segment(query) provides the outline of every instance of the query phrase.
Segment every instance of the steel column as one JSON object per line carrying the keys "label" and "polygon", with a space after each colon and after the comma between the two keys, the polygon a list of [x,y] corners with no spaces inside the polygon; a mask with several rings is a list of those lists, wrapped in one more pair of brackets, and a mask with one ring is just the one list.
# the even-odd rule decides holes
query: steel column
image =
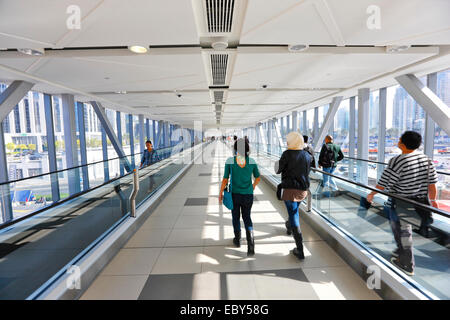
{"label": "steel column", "polygon": [[298,124],[298,113],[297,111],[293,111],[292,114],[292,131],[299,131]]}
{"label": "steel column", "polygon": [[[71,168],[75,167],[79,165],[78,158],[76,128],[75,109],[75,105],[74,96],[70,94],[61,94],[62,106],[63,119],[64,133],[65,150],[66,164],[66,168]],[[67,170],[68,180],[69,194],[72,195],[81,192],[80,179],[80,171],[77,167],[77,169]]]}
{"label": "steel column", "polygon": [[[358,128],[357,151],[357,158],[369,160],[369,106],[370,88],[362,88],[358,90]],[[359,182],[363,184],[368,184],[368,162],[361,161],[357,166],[359,170]]]}
{"label": "steel column", "polygon": [[151,140],[150,131],[150,120],[148,119],[146,119],[146,141],[149,140]]}
{"label": "steel column", "polygon": [[133,120],[133,116],[132,114],[128,114],[128,120],[127,129],[130,139],[130,148],[131,160],[131,164],[134,168],[135,166],[135,158],[134,139]]}
{"label": "steel column", "polygon": [[278,144],[279,144],[280,148],[282,148],[286,147],[281,134],[280,128],[277,122],[277,119],[275,118],[271,121],[273,121],[273,123]]}
{"label": "steel column", "polygon": [[123,158],[124,167],[128,172],[132,171],[131,165],[126,157],[122,147],[122,144],[114,132],[113,128],[110,123],[106,116],[105,111],[101,104],[95,101],[91,101],[90,103],[97,115],[103,127],[115,150],[119,157]]}
{"label": "steel column", "polygon": [[[49,171],[53,172],[57,171],[56,150],[55,144],[54,125],[53,117],[52,98],[50,94],[44,94],[44,103],[46,124],[47,136],[48,157],[49,165]],[[53,203],[60,201],[59,187],[58,174],[54,173],[50,175],[51,184],[52,200]]]}
{"label": "steel column", "polygon": [[[356,117],[355,100],[356,100],[354,96],[351,96],[349,102],[349,141],[348,143],[349,149],[348,153],[349,157],[355,157],[355,141]],[[350,179],[354,179],[354,169],[355,161],[350,159],[349,160],[349,177]]]}
{"label": "steel column", "polygon": [[[10,193],[11,193],[9,184],[5,184],[0,187],[1,197],[1,203],[2,223],[4,223],[13,220],[13,211],[11,201],[11,197]],[[7,158],[5,146],[3,125],[3,121],[0,121],[0,182],[5,182],[9,180],[8,170],[7,163]]]}
{"label": "steel column", "polygon": [[101,126],[101,130],[102,148],[103,161],[104,171],[104,181],[106,182],[110,180],[109,173],[109,165],[108,156],[107,137],[106,132],[103,126]]}
{"label": "steel column", "polygon": [[[435,125],[435,123],[432,118],[428,112],[426,112],[425,132],[424,143],[424,152],[428,157],[433,158],[434,152]],[[433,93],[437,93],[437,73],[427,74],[427,86]]]}
{"label": "steel column", "polygon": [[[116,119],[117,135],[117,139],[120,147],[123,150],[122,130],[121,123],[121,115],[120,111],[116,111]],[[120,176],[123,176],[124,174],[124,159],[119,159],[120,163]]]}
{"label": "steel column", "polygon": [[84,111],[84,105],[81,101],[76,103],[77,108],[78,124],[79,131],[80,151],[82,169],[83,183],[83,190],[89,190],[89,179],[87,163],[87,154],[86,143],[85,128]]}
{"label": "steel column", "polygon": [[0,121],[3,121],[5,117],[9,115],[12,110],[22,99],[31,89],[35,85],[29,82],[16,80],[11,83],[0,95]]}
{"label": "steel column", "polygon": [[307,117],[307,112],[305,109],[303,112],[303,117],[302,122],[303,120],[303,126],[302,130],[304,135],[308,135]]}
{"label": "steel column", "polygon": [[[387,88],[379,88],[379,113],[378,136],[378,144],[377,157],[379,162],[385,162],[385,143],[386,137],[385,139],[386,127],[386,110]],[[381,164],[377,164],[377,180],[379,180],[381,176],[384,166]]]}
{"label": "steel column", "polygon": [[139,135],[140,151],[141,153],[144,152],[145,148],[144,139],[144,117],[142,114],[138,116],[139,122]]}
{"label": "steel column", "polygon": [[400,84],[414,99],[418,104],[420,104],[427,114],[431,116],[434,121],[450,136],[450,107],[445,104],[431,89],[427,87],[415,76],[411,74],[407,74],[395,78]]}
{"label": "steel column", "polygon": [[320,131],[317,136],[314,137],[313,143],[314,147],[314,151],[316,152],[320,151],[322,144],[322,142],[325,138],[329,131],[331,124],[334,120],[335,115],[338,109],[343,97],[341,96],[337,96],[333,98],[332,102],[329,107]]}
{"label": "steel column", "polygon": [[[318,113],[318,109],[320,108],[316,107],[314,109],[314,114],[313,131],[313,141],[319,140],[317,138],[319,134],[319,117]],[[316,145],[314,145],[314,148],[316,148]]]}
{"label": "steel column", "polygon": [[157,143],[156,138],[157,140],[156,125],[157,121],[156,120],[152,120],[152,142],[154,146],[155,149],[157,147]]}

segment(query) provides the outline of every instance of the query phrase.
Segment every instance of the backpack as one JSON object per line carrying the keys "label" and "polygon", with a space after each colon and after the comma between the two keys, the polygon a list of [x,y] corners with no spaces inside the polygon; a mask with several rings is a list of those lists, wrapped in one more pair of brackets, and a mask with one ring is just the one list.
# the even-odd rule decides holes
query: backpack
{"label": "backpack", "polygon": [[335,165],[335,155],[333,150],[328,144],[324,144],[325,151],[320,153],[319,160],[319,165],[320,165],[326,168],[329,167],[334,167]]}

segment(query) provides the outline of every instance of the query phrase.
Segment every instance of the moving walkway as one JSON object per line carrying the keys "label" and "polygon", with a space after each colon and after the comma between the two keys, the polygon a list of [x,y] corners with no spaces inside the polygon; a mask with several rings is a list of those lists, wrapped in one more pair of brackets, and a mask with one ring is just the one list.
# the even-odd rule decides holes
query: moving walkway
{"label": "moving walkway", "polygon": [[[27,215],[0,225],[0,299],[38,299],[40,295],[57,282],[63,276],[72,271],[71,267],[89,254],[91,250],[123,223],[131,219],[129,198],[133,188],[133,171],[131,171],[60,201],[53,203]],[[192,147],[182,148],[178,147],[161,149],[158,152],[162,160],[138,171],[138,175],[140,187],[135,200],[137,208],[164,188],[169,187],[175,178],[184,172],[203,148],[203,143]],[[60,172],[47,174],[33,179],[51,179],[47,176],[69,173],[74,170],[81,170],[85,167],[81,166]],[[96,163],[87,166],[99,165],[106,166],[108,163]],[[138,153],[132,157],[139,157]],[[114,159],[115,162],[123,159]],[[27,179],[24,183],[32,179]]]}
{"label": "moving walkway", "polygon": [[[309,222],[322,230],[321,237],[327,229],[322,226],[333,228],[343,236],[340,240],[353,243],[358,250],[368,254],[370,263],[385,267],[388,272],[394,272],[396,280],[387,285],[392,288],[400,283],[423,299],[448,299],[450,295],[450,256],[449,245],[450,213],[443,210],[411,202],[432,212],[434,222],[431,227],[432,231],[429,239],[413,232],[413,250],[416,264],[415,275],[411,277],[406,275],[390,263],[391,253],[396,247],[387,216],[383,209],[383,205],[388,196],[397,197],[364,184],[355,181],[354,177],[345,177],[340,174],[327,175],[332,176],[340,190],[336,192],[324,189],[323,193],[315,193],[322,178],[323,171],[313,168],[311,172],[311,188],[312,196],[304,201],[303,210]],[[280,182],[280,176],[274,173],[274,163],[281,157],[281,148],[275,148],[268,152],[267,146],[259,146],[254,144],[252,150],[266,180],[275,188]],[[369,266],[363,266],[356,257],[355,252],[344,252],[344,245],[338,240],[329,236],[329,242],[333,244],[335,249],[347,256],[347,262],[360,269],[360,275],[365,278],[369,277],[366,271]],[[339,163],[338,167],[347,167],[346,172],[358,172],[361,166],[366,165],[368,161],[364,161],[347,158],[343,163]],[[371,208],[367,210],[360,206],[360,199],[375,189],[378,193],[374,199],[374,203]],[[399,216],[415,226],[419,226],[420,220],[412,211],[411,215]],[[394,289],[380,294],[384,297],[395,298]],[[441,175],[447,173],[439,171]]]}

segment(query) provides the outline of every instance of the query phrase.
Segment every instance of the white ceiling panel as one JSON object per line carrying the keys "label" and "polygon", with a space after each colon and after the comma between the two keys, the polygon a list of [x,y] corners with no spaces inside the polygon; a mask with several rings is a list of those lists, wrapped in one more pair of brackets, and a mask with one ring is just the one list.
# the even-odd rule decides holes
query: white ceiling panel
{"label": "white ceiling panel", "polygon": [[110,46],[140,44],[143,45],[162,45],[195,44],[199,43],[192,7],[190,1],[144,0],[105,0],[99,9],[100,12],[95,17],[73,42],[69,46]]}
{"label": "white ceiling panel", "polygon": [[[450,1],[446,0],[379,0],[375,1],[371,0],[326,0],[345,40],[345,45],[377,45],[400,44],[418,45],[427,44],[450,44],[450,39],[448,31],[450,30],[450,21],[449,17],[450,9]],[[380,29],[369,29],[367,26],[367,21],[370,15],[366,12],[367,8],[372,5],[377,5],[380,9]]]}
{"label": "white ceiling panel", "polygon": [[66,13],[68,7],[72,5],[76,5],[80,8],[82,17],[83,17],[105,1],[93,0],[31,0],[5,0],[0,2],[0,48],[45,48],[52,47],[64,38],[68,34],[72,32],[77,32],[81,34],[82,30],[71,30],[67,28],[67,21],[70,15]]}
{"label": "white ceiling panel", "polygon": [[203,89],[206,85],[206,80],[200,55],[144,55],[140,56],[107,57],[75,58],[53,58],[48,60],[45,65],[35,72],[35,75],[54,81],[59,81],[75,87],[93,92],[102,92],[156,90]]}
{"label": "white ceiling panel", "polygon": [[265,83],[270,87],[277,88],[341,88],[349,86],[378,75],[425,58],[429,55],[405,54],[340,54],[318,55],[300,54],[296,55],[284,54],[243,54],[238,56],[235,67],[231,88],[256,88]]}
{"label": "white ceiling panel", "polygon": [[314,6],[310,1],[300,0],[285,0],[281,1],[277,0],[262,1],[258,0],[249,0],[248,6],[243,29],[240,41],[241,44],[291,44],[295,43],[306,44],[335,44],[332,38],[329,34]]}
{"label": "white ceiling panel", "polygon": [[112,101],[119,103],[123,103],[132,106],[180,106],[189,107],[197,105],[205,106],[206,105],[210,105],[210,99],[209,92],[205,91],[206,92],[193,92],[183,93],[182,97],[178,97],[173,93],[161,93],[149,94],[145,93],[139,94],[118,94],[98,95],[104,97]]}

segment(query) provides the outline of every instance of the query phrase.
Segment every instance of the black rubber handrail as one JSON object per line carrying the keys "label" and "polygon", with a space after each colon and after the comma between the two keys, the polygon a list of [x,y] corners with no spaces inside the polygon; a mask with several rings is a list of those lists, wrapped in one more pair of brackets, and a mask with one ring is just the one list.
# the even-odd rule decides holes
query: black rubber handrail
{"label": "black rubber handrail", "polygon": [[[372,160],[356,158],[354,157],[345,156],[344,154],[344,158],[355,160],[356,160],[373,163],[377,164],[388,165],[388,163],[380,162]],[[450,172],[440,171],[436,170],[437,173],[443,175],[450,175]],[[317,154],[321,153],[316,151],[313,153]],[[263,144],[258,144],[261,145]]]}
{"label": "black rubber handrail", "polygon": [[[60,173],[71,170],[89,166],[97,164],[104,163],[114,160],[123,159],[129,157],[134,157],[139,155],[143,153],[144,152],[140,152],[132,155],[126,155],[122,157],[117,157],[105,160],[102,160],[82,165],[72,167],[54,171],[49,172],[37,175],[19,179],[3,182],[0,183],[0,186],[7,184],[11,184],[13,183],[20,182],[31,179]],[[175,146],[171,147],[167,147],[159,149],[154,149],[155,151],[159,151],[167,149],[174,148]]]}
{"label": "black rubber handrail", "polygon": [[[351,184],[385,195],[389,197],[401,200],[408,203],[425,210],[430,211],[445,217],[450,218],[450,213],[447,212],[440,209],[435,208],[431,206],[426,205],[407,198],[378,189],[373,187],[369,186],[338,176],[331,174],[315,168],[310,168],[315,172],[317,172],[331,176],[331,177],[339,179]],[[268,153],[264,151],[267,155],[274,157],[279,155],[273,155]]]}
{"label": "black rubber handrail", "polygon": [[[79,192],[69,196],[69,197],[60,200],[33,212],[22,217],[12,220],[0,224],[0,230],[36,215],[52,208],[53,208],[80,196],[104,186],[112,183],[127,176],[132,174],[134,171],[130,171],[121,176],[113,178],[101,184],[91,188]],[[157,170],[160,167],[153,169],[149,170],[146,174]],[[167,159],[162,159],[154,163],[152,164],[158,163],[162,161]],[[194,148],[191,146],[188,148],[182,151],[188,150]],[[194,147],[198,145],[197,143]],[[167,147],[166,149],[171,147]]]}

